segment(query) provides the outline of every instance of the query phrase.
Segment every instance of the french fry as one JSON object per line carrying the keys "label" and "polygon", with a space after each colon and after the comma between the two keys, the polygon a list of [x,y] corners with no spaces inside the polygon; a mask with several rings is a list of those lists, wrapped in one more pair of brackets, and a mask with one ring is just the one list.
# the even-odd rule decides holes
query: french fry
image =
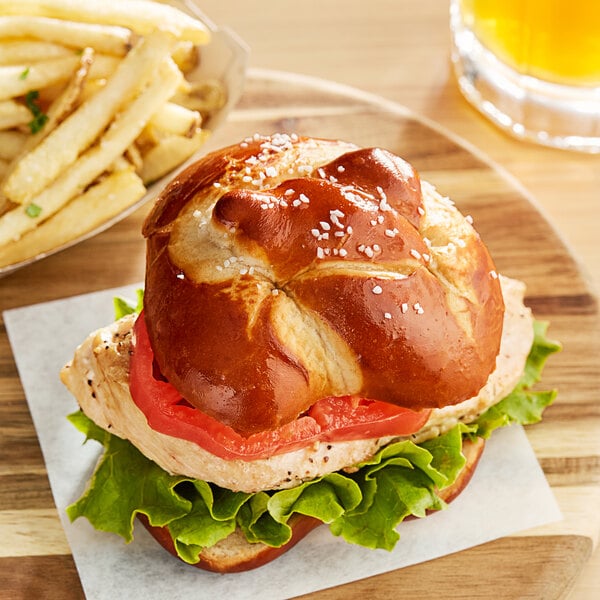
{"label": "french fry", "polygon": [[121,0],[110,2],[103,0],[21,0],[0,0],[0,14],[41,16],[69,20],[103,24],[114,24],[129,28],[142,36],[158,29],[168,30],[177,38],[205,45],[210,39],[210,31],[204,24],[170,5],[144,0]]}
{"label": "french fry", "polygon": [[19,239],[23,235],[54,214],[90,184],[118,158],[137,137],[152,114],[173,95],[181,81],[182,74],[169,57],[163,63],[157,72],[157,76],[114,120],[97,145],[88,150],[57,179],[39,194],[26,206],[20,206],[0,216],[0,245]]}
{"label": "french fry", "polygon": [[32,64],[0,66],[0,101],[24,95],[31,91],[39,89],[55,83],[65,81],[71,76],[79,61],[78,56],[74,55],[56,58]]}
{"label": "french fry", "polygon": [[131,165],[132,165],[135,171],[138,172],[142,169],[142,157],[137,145],[134,143],[127,148],[123,157]]}
{"label": "french fry", "polygon": [[225,92],[220,82],[213,80],[203,80],[205,81],[190,84],[185,92],[179,93],[171,100],[191,110],[196,110],[202,114],[206,114],[225,104],[226,100]]}
{"label": "french fry", "polygon": [[191,137],[201,125],[202,119],[200,113],[171,102],[168,102],[153,115],[149,122],[149,127],[157,129],[168,134]]}
{"label": "french fry", "polygon": [[[0,160],[0,179],[4,176],[8,167],[8,161],[1,159]],[[1,210],[0,213],[1,215]]]}
{"label": "french fry", "polygon": [[121,59],[110,55],[96,53],[89,75],[91,79],[106,79],[112,76],[121,62]]}
{"label": "french fry", "polygon": [[[20,150],[7,165],[3,173],[2,179],[6,178],[14,171],[22,157],[45,138],[71,111],[81,96],[81,92],[94,58],[94,51],[90,48],[86,48],[82,53],[79,61],[81,66],[77,70],[60,96],[56,98],[48,110],[46,122],[42,128],[27,137]],[[3,193],[0,193],[0,215],[6,212],[10,206],[10,202]],[[30,112],[29,121],[33,117]]]}
{"label": "french fry", "polygon": [[172,55],[173,59],[183,73],[190,71],[198,65],[199,61],[199,54],[197,46],[191,42],[187,41],[179,41],[176,45]]}
{"label": "french fry", "polygon": [[0,130],[7,129],[24,125],[31,121],[32,115],[26,106],[11,99],[10,100],[0,101]]}
{"label": "french fry", "polygon": [[177,136],[170,136],[165,138],[150,150],[143,157],[142,168],[140,174],[143,180],[146,185],[157,180],[191,157],[205,142],[209,134],[204,129],[196,133],[193,137]]}
{"label": "french fry", "polygon": [[[99,52],[124,56],[131,47],[132,32],[124,27],[92,23],[81,23],[65,20],[43,17],[23,16],[22,11],[17,10],[18,15],[0,17],[0,38],[32,38],[56,43],[74,48],[93,47]],[[21,1],[14,3],[18,10],[21,6]],[[8,14],[8,11],[3,11],[0,7],[0,13]]]}
{"label": "french fry", "polygon": [[17,242],[0,247],[0,267],[26,260],[59,247],[85,234],[111,219],[137,202],[147,192],[140,179],[130,168],[112,173],[74,199],[52,217],[24,236]]}
{"label": "french fry", "polygon": [[50,42],[31,40],[0,40],[0,65],[21,64],[27,64],[44,60],[66,56],[72,56],[73,50],[62,45]]}
{"label": "french fry", "polygon": [[[94,61],[95,52],[90,48],[86,48],[82,53],[79,59],[79,67],[75,72],[72,78],[62,92],[54,101],[50,106],[47,113],[47,121],[39,131],[28,136],[23,144],[19,153],[14,157],[12,162],[5,173],[5,177],[16,168],[21,158],[27,154],[30,150],[36,146],[60,124],[72,111],[81,97],[82,91],[90,69]],[[0,197],[0,209],[3,209],[3,203],[8,199]]]}
{"label": "french fry", "polygon": [[85,86],[82,92],[81,98],[82,102],[86,101],[94,95],[106,85],[106,79],[103,78],[99,79],[88,79]]}
{"label": "french fry", "polygon": [[[149,81],[159,66],[169,54],[171,43],[170,36],[159,31],[143,38],[122,61],[114,75],[108,80],[106,85],[67,118],[38,145],[21,159],[4,183],[2,190],[6,197],[16,203],[26,203],[38,194],[64,170],[75,162],[80,153],[89,147],[110,122],[119,108],[131,98],[133,94]],[[138,118],[134,114],[132,118],[137,124]]]}
{"label": "french fry", "polygon": [[11,131],[0,131],[0,158],[9,161],[14,159],[20,152],[27,138],[26,134],[19,131],[9,130]]}

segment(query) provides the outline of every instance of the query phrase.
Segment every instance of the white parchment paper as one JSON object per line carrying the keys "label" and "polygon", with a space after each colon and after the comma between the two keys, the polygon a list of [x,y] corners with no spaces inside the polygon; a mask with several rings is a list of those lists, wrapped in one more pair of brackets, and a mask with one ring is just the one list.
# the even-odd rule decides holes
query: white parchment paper
{"label": "white parchment paper", "polygon": [[99,445],[92,441],[82,446],[82,436],[65,418],[78,406],[60,382],[58,372],[72,356],[74,349],[93,330],[113,321],[112,298],[116,293],[134,298],[135,285],[7,311],[4,315],[9,337],[46,464],[52,490],[86,595],[91,599],[136,598],[153,599],[227,598],[231,600],[261,597],[273,600],[290,597],[349,582],[458,551],[529,528],[561,519],[560,511],[522,428],[512,427],[496,431],[488,443],[478,468],[468,488],[444,511],[399,525],[401,539],[393,552],[369,550],[350,545],[332,536],[326,526],[317,528],[295,547],[276,561],[254,571],[229,575],[212,574],[186,565],[168,555],[150,536],[140,524],[136,524],[134,541],[127,546],[118,536],[95,531],[84,518],[70,524],[63,509],[79,497],[99,455]]}

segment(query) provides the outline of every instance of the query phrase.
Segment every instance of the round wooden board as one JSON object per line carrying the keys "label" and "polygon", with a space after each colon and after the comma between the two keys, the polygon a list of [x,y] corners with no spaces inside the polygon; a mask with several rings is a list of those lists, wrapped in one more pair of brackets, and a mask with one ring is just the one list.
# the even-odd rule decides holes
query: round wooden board
{"label": "round wooden board", "polygon": [[[551,320],[550,335],[563,343],[563,352],[551,359],[544,376],[544,386],[560,388],[558,400],[546,413],[544,422],[528,429],[528,436],[564,513],[564,521],[429,562],[314,594],[317,598],[386,598],[407,590],[412,599],[455,598],[565,598],[589,556],[600,531],[600,405],[597,396],[600,385],[600,324],[597,300],[568,249],[520,185],[477,151],[403,108],[352,89],[291,74],[251,70],[242,100],[223,128],[211,139],[210,148],[234,143],[254,133],[293,132],[321,137],[344,139],[365,146],[382,146],[406,158],[441,192],[453,198],[463,213],[473,215],[475,225],[488,245],[500,271],[528,283],[527,301],[538,318]],[[5,546],[0,556],[0,597],[81,598],[83,593],[56,515],[40,451],[2,323],[0,334],[0,520],[0,532],[35,519],[46,528],[32,552],[15,552]],[[147,206],[99,236],[6,277],[0,285],[0,310],[130,283],[144,278],[144,244],[140,232]]]}

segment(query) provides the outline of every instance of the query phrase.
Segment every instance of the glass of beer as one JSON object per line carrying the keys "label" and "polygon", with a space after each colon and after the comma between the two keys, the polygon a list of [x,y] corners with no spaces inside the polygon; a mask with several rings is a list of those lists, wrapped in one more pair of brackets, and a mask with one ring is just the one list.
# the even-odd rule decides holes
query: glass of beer
{"label": "glass of beer", "polygon": [[550,146],[600,154],[600,0],[451,0],[452,57],[460,88],[467,99],[478,109],[500,127],[517,137]]}

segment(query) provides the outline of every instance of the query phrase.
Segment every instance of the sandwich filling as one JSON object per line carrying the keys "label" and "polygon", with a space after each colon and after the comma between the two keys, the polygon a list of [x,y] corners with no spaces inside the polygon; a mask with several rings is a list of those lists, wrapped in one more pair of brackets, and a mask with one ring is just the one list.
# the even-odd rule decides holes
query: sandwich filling
{"label": "sandwich filling", "polygon": [[[62,378],[83,408],[69,418],[88,438],[101,443],[105,450],[83,496],[66,510],[72,520],[84,515],[96,529],[114,532],[131,542],[135,515],[142,515],[151,526],[166,528],[180,559],[195,565],[205,553],[234,537],[255,544],[277,547],[287,545],[293,535],[292,524],[294,515],[306,515],[329,525],[331,532],[354,544],[391,550],[400,537],[395,527],[409,515],[424,517],[428,511],[446,507],[438,494],[453,484],[466,465],[462,440],[487,438],[495,428],[515,423],[528,424],[540,421],[543,410],[554,400],[555,391],[532,391],[532,386],[539,381],[547,357],[561,347],[545,337],[546,324],[533,321],[535,335],[521,375],[514,389],[484,411],[480,398],[466,401],[464,415],[434,413],[419,435],[436,436],[416,444],[410,437],[329,443],[318,450],[308,448],[254,461],[226,460],[212,456],[194,443],[152,431],[129,394],[127,376],[131,329],[136,315],[125,316],[112,326],[93,333],[78,349],[73,361],[62,370]],[[339,470],[304,479],[309,474],[296,471],[297,479],[290,481],[295,461],[304,467],[329,464],[333,450],[343,455]],[[210,463],[209,479],[226,478],[230,488],[184,474],[197,457]],[[177,459],[165,470],[147,456],[166,456],[164,443],[171,443]],[[528,311],[514,320],[530,323]],[[120,436],[132,434],[141,448]],[[257,491],[236,491],[242,483]],[[499,392],[507,381],[489,386]],[[511,285],[503,277],[503,285]]]}
{"label": "sandwich filling", "polygon": [[[336,431],[330,431],[327,439],[320,441],[317,423],[307,417],[301,417],[302,424],[295,429],[287,427],[277,436],[272,432],[262,444],[227,437],[219,444],[224,428],[195,408],[187,406],[175,389],[162,382],[172,396],[172,404],[165,413],[151,403],[155,399],[149,394],[141,399],[133,397],[130,385],[132,334],[137,315],[128,315],[111,325],[91,334],[76,352],[73,361],[63,371],[63,380],[77,398],[82,409],[96,424],[115,435],[131,441],[141,452],[168,472],[208,481],[232,490],[252,493],[261,490],[294,487],[299,483],[362,462],[396,438],[425,441],[449,430],[458,423],[471,421],[510,392],[520,379],[533,339],[532,316],[523,303],[524,285],[503,276],[501,280],[506,307],[501,347],[495,371],[477,395],[460,404],[417,414],[391,406],[383,424],[376,422],[362,428],[362,439],[344,439],[343,431],[336,439]],[[136,393],[143,396],[143,381],[136,380]]]}

